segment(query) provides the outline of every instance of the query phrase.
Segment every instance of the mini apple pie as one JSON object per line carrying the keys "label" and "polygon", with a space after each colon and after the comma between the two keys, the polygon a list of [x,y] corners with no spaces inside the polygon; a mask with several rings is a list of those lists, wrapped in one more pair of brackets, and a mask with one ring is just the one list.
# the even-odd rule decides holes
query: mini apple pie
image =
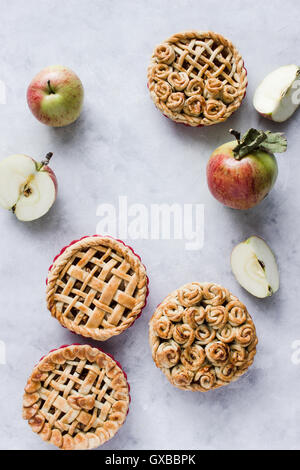
{"label": "mini apple pie", "polygon": [[148,292],[148,281],[145,268],[140,259],[131,249],[122,242],[107,236],[91,236],[74,242],[62,251],[50,268],[47,283],[47,304],[51,313],[63,326],[80,335],[103,341],[121,333],[132,325],[140,314],[145,305]]}
{"label": "mini apple pie", "polygon": [[245,306],[226,289],[215,284],[194,282],[181,287],[171,294],[159,305],[150,322],[150,332],[149,336],[153,359],[157,367],[161,369],[173,385],[184,390],[204,392],[227,385],[242,376],[252,364],[256,353],[257,338],[254,324]]}
{"label": "mini apple pie", "polygon": [[232,43],[221,35],[211,32],[202,32],[193,31],[176,34],[155,48],[148,70],[148,85],[152,99],[157,107],[166,116],[174,121],[192,126],[208,126],[227,120],[239,107],[246,93],[247,81],[247,74],[242,57]]}
{"label": "mini apple pie", "polygon": [[113,437],[125,421],[128,412],[130,399],[126,375],[112,357],[97,349],[87,345],[71,345],[52,351],[36,365],[26,385],[23,400],[23,418],[27,420],[33,431],[39,434],[42,439],[51,443],[64,450],[92,449],[101,445]]}

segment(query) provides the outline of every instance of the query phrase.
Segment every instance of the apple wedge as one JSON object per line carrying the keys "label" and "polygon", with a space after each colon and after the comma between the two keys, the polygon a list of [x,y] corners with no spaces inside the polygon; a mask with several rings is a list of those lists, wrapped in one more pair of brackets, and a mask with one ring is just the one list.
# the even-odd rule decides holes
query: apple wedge
{"label": "apple wedge", "polygon": [[0,204],[4,209],[11,210],[20,221],[31,221],[39,218],[47,213],[55,201],[57,193],[57,181],[55,175],[48,165],[53,153],[49,153],[44,161],[39,163],[30,157],[20,154],[10,156],[0,162]]}
{"label": "apple wedge", "polygon": [[297,82],[300,77],[300,68],[296,65],[287,65],[279,68],[269,74],[258,87],[255,93],[253,103],[256,110],[262,115],[276,122],[283,122],[290,118],[300,105],[299,94],[296,89],[297,87]]}
{"label": "apple wedge", "polygon": [[256,297],[261,298],[265,298],[274,294],[279,288],[279,272],[276,260],[274,254],[264,240],[259,237],[254,236],[236,246],[233,251],[231,257],[231,264],[232,270],[238,282],[243,288]]}

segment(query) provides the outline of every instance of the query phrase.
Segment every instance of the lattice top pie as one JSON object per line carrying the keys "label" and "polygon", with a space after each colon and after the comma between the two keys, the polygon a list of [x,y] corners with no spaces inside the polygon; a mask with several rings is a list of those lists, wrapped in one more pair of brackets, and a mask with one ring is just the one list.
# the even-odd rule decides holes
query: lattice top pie
{"label": "lattice top pie", "polygon": [[123,371],[111,357],[91,346],[76,345],[61,348],[48,354],[41,361],[34,369],[27,383],[23,400],[23,418],[27,420],[33,431],[39,434],[42,439],[51,443],[64,450],[89,449],[100,446],[108,440],[112,438],[125,421],[130,401],[128,384]]}
{"label": "lattice top pie", "polygon": [[66,248],[55,260],[49,272],[47,287],[47,303],[51,314],[59,320],[61,324],[76,333],[102,341],[119,334],[132,325],[145,305],[147,293],[147,278],[145,269],[138,256],[127,246],[121,242],[108,237],[96,236],[92,237],[86,237]]}
{"label": "lattice top pie", "polygon": [[242,376],[253,362],[256,352],[257,338],[254,324],[245,306],[226,289],[215,284],[206,283],[202,284],[195,282],[184,286],[172,293],[159,305],[150,322],[150,342],[153,358],[156,364],[165,374],[170,382],[180,389],[205,392],[228,384]]}
{"label": "lattice top pie", "polygon": [[245,95],[247,84],[247,74],[242,57],[232,43],[221,35],[211,32],[202,32],[193,31],[176,34],[155,48],[148,70],[148,86],[153,100],[157,107],[168,117],[177,122],[193,126],[207,126],[225,121],[232,113],[238,109]]}

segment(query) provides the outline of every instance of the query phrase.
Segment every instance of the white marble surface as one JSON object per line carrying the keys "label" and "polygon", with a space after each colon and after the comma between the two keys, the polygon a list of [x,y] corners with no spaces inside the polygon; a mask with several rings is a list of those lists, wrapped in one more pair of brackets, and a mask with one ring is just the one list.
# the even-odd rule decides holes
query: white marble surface
{"label": "white marble surface", "polygon": [[[96,210],[100,203],[116,204],[120,195],[128,196],[128,203],[197,203],[205,205],[205,247],[199,252],[186,251],[183,241],[129,240],[146,264],[150,279],[150,294],[148,306],[133,329],[101,345],[124,365],[132,387],[132,405],[126,424],[114,439],[105,445],[104,449],[182,449],[299,448],[300,434],[299,367],[291,362],[292,342],[300,338],[300,319],[298,299],[300,267],[299,258],[299,145],[299,113],[286,125],[272,125],[257,116],[251,104],[254,89],[265,74],[280,65],[298,61],[300,4],[294,0],[242,0],[114,0],[67,0],[63,2],[56,0],[0,0],[1,19],[0,38],[1,79],[7,86],[7,104],[0,106],[1,137],[0,142],[1,158],[13,153],[24,153],[40,159],[49,151],[54,151],[53,166],[59,180],[59,199],[47,217],[30,224],[20,224],[8,213],[1,211],[0,266],[1,292],[0,301],[0,340],[6,344],[7,365],[0,365],[0,449],[47,449],[52,447],[41,441],[21,418],[22,391],[26,380],[37,360],[50,349],[75,340],[84,343],[84,339],[75,337],[50,317],[45,304],[45,277],[52,258],[62,246],[75,238],[95,232],[98,221]],[[213,280],[226,286],[245,302],[256,323],[260,342],[255,364],[245,377],[227,388],[205,394],[184,393],[170,386],[163,375],[153,364],[147,340],[147,325],[154,308],[170,290],[192,280]],[[239,112],[225,124],[206,129],[191,129],[176,125],[161,116],[150,100],[146,86],[146,69],[153,47],[172,34],[187,29],[213,29],[231,38],[244,56],[249,75],[248,96]],[[205,182],[205,166],[211,150],[228,139],[227,132],[230,127],[245,130],[252,126],[285,131],[290,142],[288,153],[278,157],[280,172],[276,188],[260,206],[246,213],[232,211],[221,206],[210,195]],[[84,112],[77,123],[67,128],[54,130],[42,125],[31,116],[25,101],[26,88],[33,75],[44,66],[61,63],[74,69],[82,79],[86,93]],[[265,237],[276,252],[281,270],[281,291],[267,300],[256,300],[239,287],[231,274],[229,256],[234,245],[253,234]]]}

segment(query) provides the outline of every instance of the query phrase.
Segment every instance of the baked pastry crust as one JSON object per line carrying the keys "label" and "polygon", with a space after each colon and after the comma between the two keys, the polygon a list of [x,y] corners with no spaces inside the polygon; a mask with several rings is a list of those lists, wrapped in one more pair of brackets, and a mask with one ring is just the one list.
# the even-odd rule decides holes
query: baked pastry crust
{"label": "baked pastry crust", "polygon": [[161,369],[172,384],[183,390],[206,392],[227,385],[242,376],[252,364],[256,353],[257,338],[254,324],[245,306],[225,288],[212,283],[202,283],[194,282],[181,287],[166,297],[156,310],[150,322],[149,338],[153,359],[157,367]]}
{"label": "baked pastry crust", "polygon": [[130,399],[129,392],[129,387],[123,371],[112,358],[100,350],[87,345],[71,345],[51,352],[36,365],[26,385],[23,400],[23,418],[27,420],[33,431],[39,434],[43,440],[51,443],[64,450],[90,449],[100,446],[113,437],[125,421],[128,412]]}
{"label": "baked pastry crust", "polygon": [[147,285],[148,281],[145,268],[136,254],[122,242],[109,237],[101,236],[94,236],[84,238],[68,246],[55,260],[49,271],[46,294],[48,308],[53,316],[58,319],[63,326],[80,335],[102,341],[119,334],[131,326],[140,314],[145,304],[148,291]]}
{"label": "baked pastry crust", "polygon": [[174,35],[155,48],[148,69],[148,85],[152,99],[157,107],[166,116],[176,122],[194,126],[208,126],[226,121],[239,107],[245,95],[248,81],[243,59],[238,51],[232,43],[221,35],[210,31],[208,32],[189,31]]}

